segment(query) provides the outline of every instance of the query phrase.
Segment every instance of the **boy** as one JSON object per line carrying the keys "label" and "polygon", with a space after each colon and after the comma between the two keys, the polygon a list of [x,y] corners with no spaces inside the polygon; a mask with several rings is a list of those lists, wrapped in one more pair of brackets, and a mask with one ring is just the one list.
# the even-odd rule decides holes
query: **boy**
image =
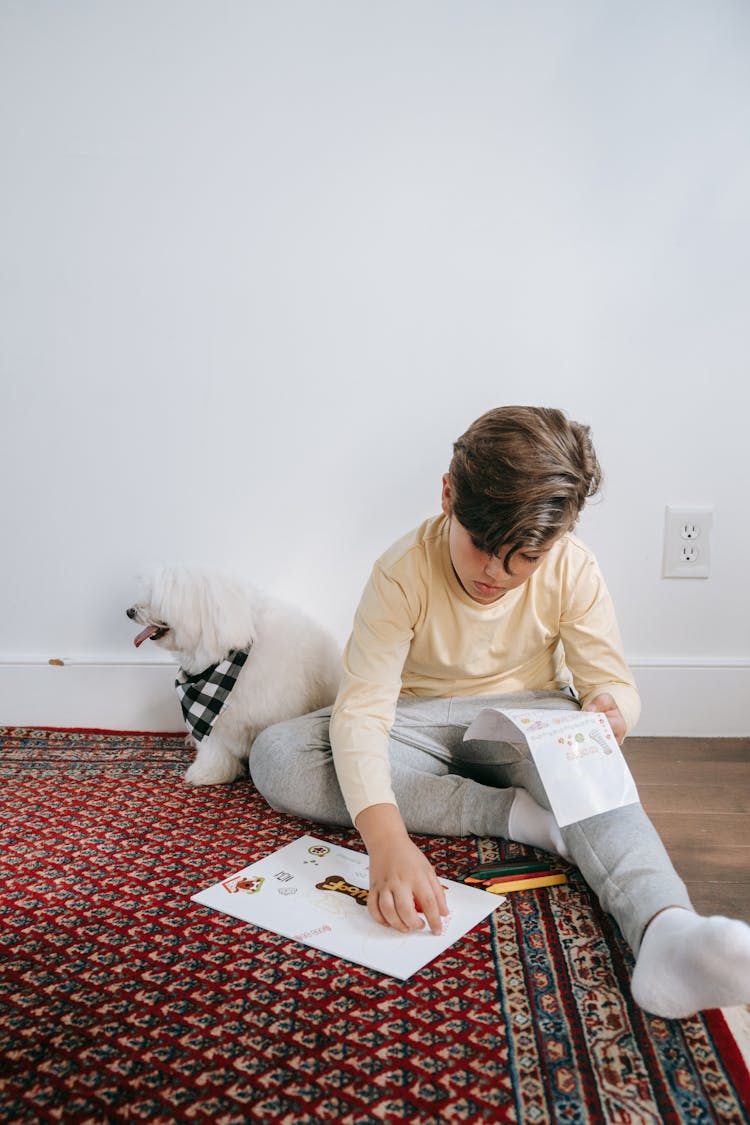
{"label": "boy", "polygon": [[407,932],[428,925],[437,934],[448,908],[436,872],[408,834],[500,836],[557,853],[575,863],[638,955],[631,988],[636,1001],[652,1013],[680,1018],[705,1008],[750,1002],[750,927],[735,919],[697,917],[683,885],[640,804],[632,804],[559,829],[531,756],[503,743],[463,740],[468,724],[486,706],[580,707],[605,713],[620,743],[636,722],[640,708],[638,693],[624,658],[611,600],[592,553],[570,534],[588,497],[598,490],[602,476],[587,427],[568,420],[560,410],[509,406],[485,413],[458,439],[442,489],[442,512],[399,541],[378,560],[362,597],[345,653],[343,676],[335,706],[268,729],[254,743],[251,766],[255,785],[275,809],[324,822],[357,826],[370,857],[369,911],[377,922]]}

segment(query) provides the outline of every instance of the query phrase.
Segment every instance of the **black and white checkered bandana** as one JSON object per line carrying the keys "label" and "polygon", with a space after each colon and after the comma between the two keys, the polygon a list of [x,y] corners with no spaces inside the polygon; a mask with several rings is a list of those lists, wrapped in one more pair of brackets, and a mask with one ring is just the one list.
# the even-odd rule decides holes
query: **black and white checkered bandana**
{"label": "black and white checkered bandana", "polygon": [[231,651],[225,659],[195,675],[189,676],[180,668],[175,684],[184,719],[190,733],[197,742],[208,736],[216,719],[228,705],[230,694],[249,654],[249,648],[242,650]]}

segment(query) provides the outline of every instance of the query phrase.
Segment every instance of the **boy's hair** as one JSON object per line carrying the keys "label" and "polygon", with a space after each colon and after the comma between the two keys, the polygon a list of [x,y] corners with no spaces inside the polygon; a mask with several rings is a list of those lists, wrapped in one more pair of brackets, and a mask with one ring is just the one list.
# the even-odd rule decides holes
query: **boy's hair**
{"label": "boy's hair", "polygon": [[477,419],[455,443],[449,473],[451,488],[451,512],[472,537],[475,547],[495,556],[503,546],[509,548],[504,564],[507,571],[512,555],[520,550],[540,550],[574,527],[586,500],[597,492],[603,478],[587,426],[569,420],[561,410],[526,406],[511,406],[492,409]]}

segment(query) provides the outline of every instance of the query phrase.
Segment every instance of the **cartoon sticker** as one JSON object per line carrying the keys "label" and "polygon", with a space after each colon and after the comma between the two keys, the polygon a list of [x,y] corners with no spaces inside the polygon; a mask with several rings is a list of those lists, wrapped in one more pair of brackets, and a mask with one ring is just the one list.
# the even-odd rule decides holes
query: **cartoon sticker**
{"label": "cartoon sticker", "polygon": [[222,886],[230,893],[243,892],[249,894],[254,894],[259,892],[265,880],[263,876],[255,876],[249,877],[240,875],[222,883]]}
{"label": "cartoon sticker", "polygon": [[323,882],[316,884],[316,888],[322,890],[339,892],[352,898],[361,905],[367,906],[368,890],[356,886],[348,882],[341,875],[330,875]]}

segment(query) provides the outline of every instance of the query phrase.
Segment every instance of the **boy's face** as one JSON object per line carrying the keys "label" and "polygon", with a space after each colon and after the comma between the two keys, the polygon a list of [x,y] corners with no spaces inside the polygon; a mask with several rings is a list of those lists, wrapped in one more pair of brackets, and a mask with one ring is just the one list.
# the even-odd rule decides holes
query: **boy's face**
{"label": "boy's face", "polygon": [[481,604],[490,604],[502,598],[507,592],[520,586],[531,576],[550,549],[515,552],[510,564],[511,574],[506,571],[504,565],[509,548],[501,548],[497,555],[490,555],[475,546],[471,535],[452,514],[449,476],[445,474],[443,478],[442,509],[445,514],[450,516],[449,546],[452,565],[461,586],[472,599]]}

